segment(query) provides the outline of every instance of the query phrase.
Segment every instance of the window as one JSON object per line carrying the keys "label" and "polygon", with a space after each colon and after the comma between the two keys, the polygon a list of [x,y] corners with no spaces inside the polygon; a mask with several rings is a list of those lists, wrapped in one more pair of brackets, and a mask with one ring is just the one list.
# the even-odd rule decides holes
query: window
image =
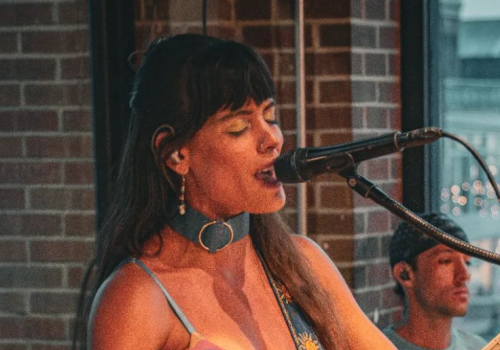
{"label": "window", "polygon": [[[484,158],[497,181],[500,164],[500,2],[496,0],[439,0],[437,8],[430,8],[429,34],[426,39],[430,46],[429,81],[428,97],[432,104],[429,121],[431,125],[438,125],[444,130],[462,137],[474,147]],[[491,185],[475,160],[460,144],[447,139],[433,146],[438,156],[432,159],[430,165],[431,183],[430,209],[447,214],[464,228],[473,244],[495,252],[500,246],[500,207]],[[468,316],[457,320],[457,326],[490,339],[499,333],[500,327],[500,267],[474,258],[471,268],[472,276],[470,286],[472,296]]]}

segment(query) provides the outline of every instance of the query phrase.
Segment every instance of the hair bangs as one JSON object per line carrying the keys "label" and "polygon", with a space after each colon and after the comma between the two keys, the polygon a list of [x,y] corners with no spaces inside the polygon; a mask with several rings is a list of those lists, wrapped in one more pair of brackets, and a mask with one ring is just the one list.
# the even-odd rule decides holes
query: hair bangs
{"label": "hair bangs", "polygon": [[208,117],[223,109],[237,110],[243,106],[251,99],[258,105],[270,98],[275,98],[275,88],[269,71],[264,61],[250,48],[235,42],[223,42],[210,46],[204,54],[204,62],[197,67],[200,73],[197,84],[198,88],[198,97],[201,102],[201,114]]}

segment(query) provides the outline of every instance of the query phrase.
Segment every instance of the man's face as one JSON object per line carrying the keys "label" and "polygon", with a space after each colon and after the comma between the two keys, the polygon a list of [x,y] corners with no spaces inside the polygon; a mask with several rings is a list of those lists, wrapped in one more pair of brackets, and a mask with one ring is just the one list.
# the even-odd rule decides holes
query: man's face
{"label": "man's face", "polygon": [[463,316],[467,313],[469,301],[469,293],[467,284],[470,278],[468,268],[470,257],[464,254],[454,250],[442,244],[439,244],[417,256],[414,274],[415,281],[413,290],[416,302],[423,311],[440,316],[450,317]]}

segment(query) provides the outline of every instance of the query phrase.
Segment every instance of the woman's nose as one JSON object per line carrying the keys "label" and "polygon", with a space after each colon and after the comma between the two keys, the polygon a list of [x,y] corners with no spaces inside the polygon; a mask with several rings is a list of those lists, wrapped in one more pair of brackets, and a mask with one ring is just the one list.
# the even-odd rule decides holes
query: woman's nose
{"label": "woman's nose", "polygon": [[263,131],[258,147],[259,152],[264,153],[270,151],[277,150],[279,155],[283,144],[283,137],[280,128],[275,124],[269,124],[266,122],[264,122]]}

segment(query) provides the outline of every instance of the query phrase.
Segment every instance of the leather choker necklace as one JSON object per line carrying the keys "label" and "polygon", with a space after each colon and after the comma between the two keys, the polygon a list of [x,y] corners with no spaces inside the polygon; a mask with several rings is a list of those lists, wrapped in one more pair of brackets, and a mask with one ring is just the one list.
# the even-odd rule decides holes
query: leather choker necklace
{"label": "leather choker necklace", "polygon": [[181,215],[177,212],[172,219],[168,221],[168,225],[183,236],[195,243],[199,244],[210,253],[214,253],[225,248],[230,244],[239,240],[249,234],[250,224],[250,217],[249,213],[245,212],[226,221],[221,219],[211,220],[201,213],[186,205],[186,211],[184,215]]}

